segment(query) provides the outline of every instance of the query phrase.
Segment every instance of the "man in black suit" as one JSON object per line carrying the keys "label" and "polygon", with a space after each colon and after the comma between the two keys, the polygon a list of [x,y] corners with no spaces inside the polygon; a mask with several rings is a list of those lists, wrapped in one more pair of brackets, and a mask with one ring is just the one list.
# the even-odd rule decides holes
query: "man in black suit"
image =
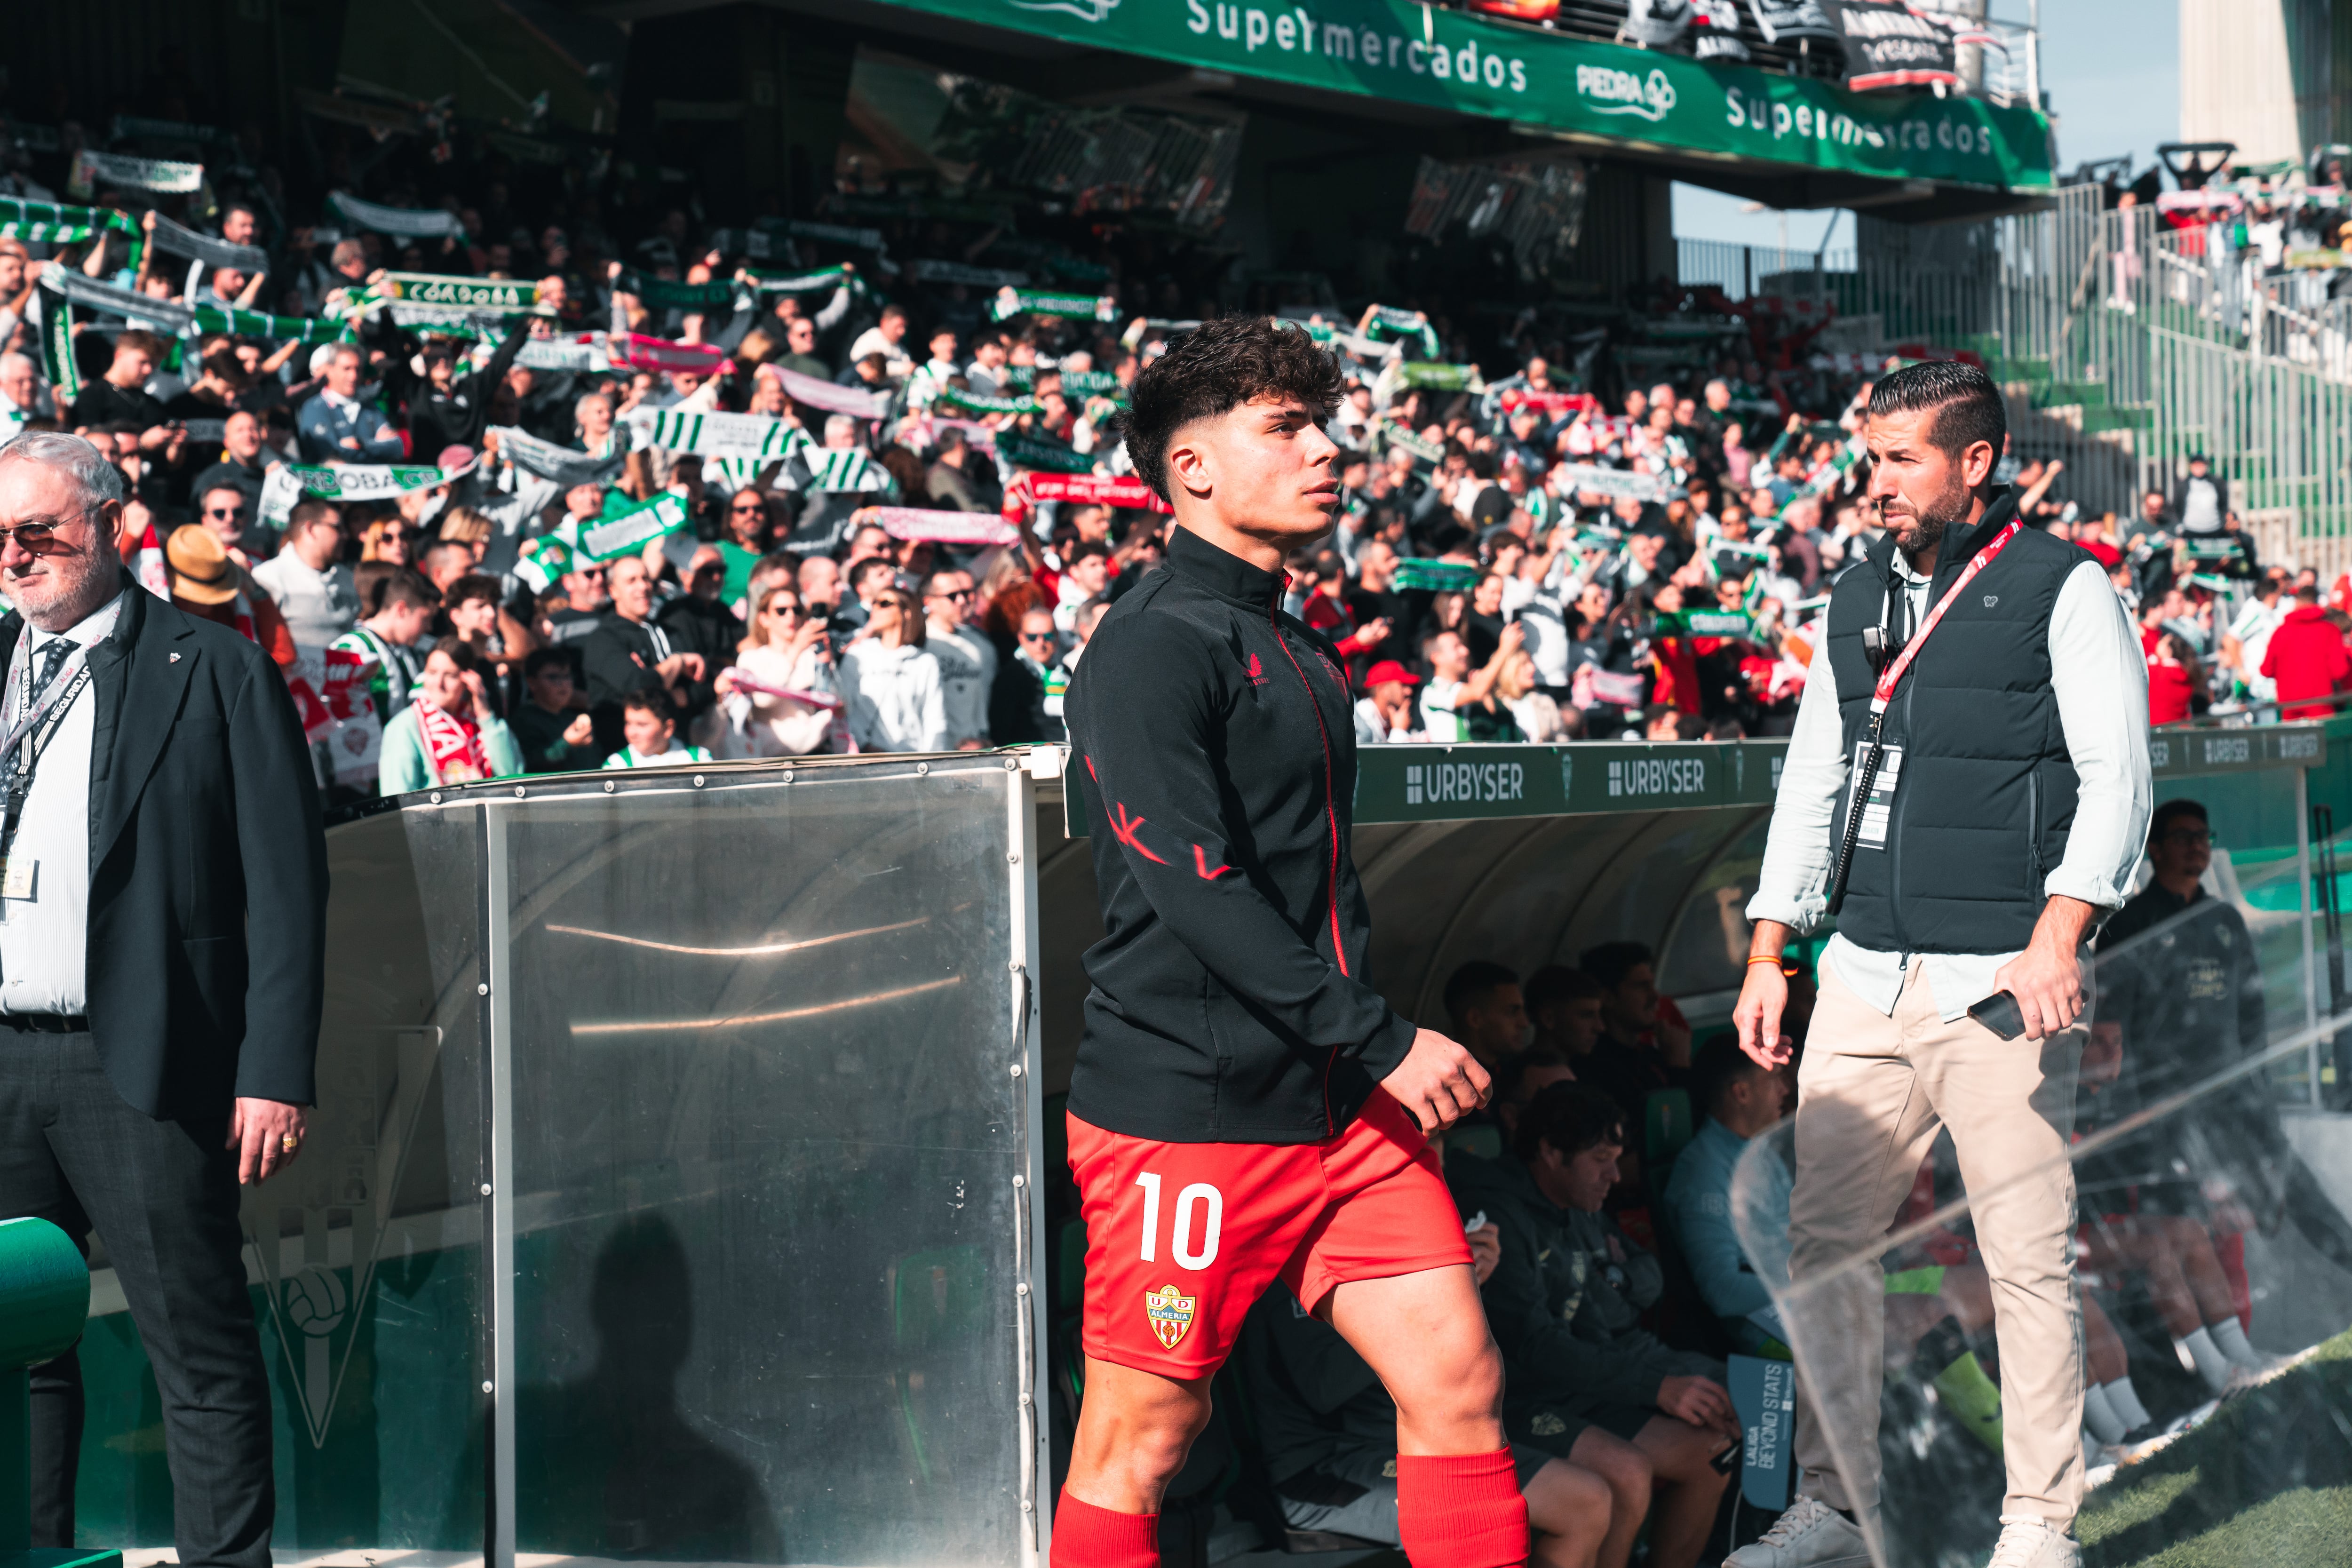
{"label": "man in black suit", "polygon": [[[94,1229],[119,1277],[161,1392],[180,1563],[268,1568],[274,1504],[269,1396],[241,1258],[238,1187],[281,1170],[301,1149],[323,996],[324,846],[309,753],[287,688],[267,654],[233,631],[188,616],[140,588],[121,564],[123,479],[86,440],[58,433],[25,433],[0,447],[0,585],[16,610],[0,623],[0,1215],[47,1217],[84,1245]],[[33,1535],[37,1546],[71,1546],[83,1390],[71,1352],[32,1373]]]}

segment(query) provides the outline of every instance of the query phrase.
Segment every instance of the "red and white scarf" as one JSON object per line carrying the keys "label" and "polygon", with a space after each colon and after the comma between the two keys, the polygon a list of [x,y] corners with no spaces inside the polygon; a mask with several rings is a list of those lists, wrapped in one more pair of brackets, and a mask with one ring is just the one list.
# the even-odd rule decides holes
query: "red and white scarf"
{"label": "red and white scarf", "polygon": [[412,700],[411,707],[417,716],[419,732],[437,782],[444,785],[488,778],[492,775],[477,724],[438,708],[420,693]]}

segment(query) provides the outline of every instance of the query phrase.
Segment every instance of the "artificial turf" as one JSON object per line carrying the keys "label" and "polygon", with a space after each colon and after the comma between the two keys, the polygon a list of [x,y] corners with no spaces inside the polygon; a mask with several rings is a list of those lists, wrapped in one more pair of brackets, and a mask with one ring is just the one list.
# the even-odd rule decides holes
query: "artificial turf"
{"label": "artificial turf", "polygon": [[2085,1568],[2342,1568],[2352,1562],[2352,1331],[2347,1331],[2285,1375],[2231,1398],[2207,1424],[2091,1493],[2078,1524]]}

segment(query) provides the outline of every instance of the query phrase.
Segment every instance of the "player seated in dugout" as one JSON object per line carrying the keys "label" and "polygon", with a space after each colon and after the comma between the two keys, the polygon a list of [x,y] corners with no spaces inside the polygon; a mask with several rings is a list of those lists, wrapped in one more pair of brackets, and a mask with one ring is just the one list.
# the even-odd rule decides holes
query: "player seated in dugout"
{"label": "player seated in dugout", "polygon": [[[1499,1230],[1502,1256],[1480,1291],[1505,1366],[1506,1435],[1605,1476],[1643,1474],[1654,1505],[1649,1562],[1656,1568],[1691,1568],[1706,1542],[1727,1475],[1711,1463],[1740,1437],[1718,1361],[1670,1348],[1636,1321],[1664,1291],[1661,1265],[1600,1211],[1615,1181],[1625,1138],[1624,1117],[1612,1099],[1580,1083],[1555,1083],[1536,1095],[1519,1114],[1512,1150],[1496,1161],[1456,1160],[1447,1169],[1456,1203],[1466,1216],[1483,1213]],[[1637,1526],[1613,1514],[1599,1562],[1624,1563]]]}
{"label": "player seated in dugout", "polygon": [[[1308,1313],[1286,1286],[1277,1282],[1261,1298],[1246,1321],[1235,1360],[1275,1496],[1289,1529],[1338,1533],[1391,1545],[1401,1544],[1397,1510],[1397,1408],[1371,1368],[1336,1331]],[[1648,1504],[1648,1475],[1634,1465],[1606,1476],[1531,1446],[1513,1443],[1512,1458],[1534,1536],[1528,1562],[1537,1568],[1591,1568],[1624,1562],[1601,1553],[1621,1533],[1611,1529],[1618,1513],[1630,1511],[1635,1530]],[[1474,1275],[1483,1282],[1500,1258],[1499,1231],[1491,1224],[1471,1235]]]}

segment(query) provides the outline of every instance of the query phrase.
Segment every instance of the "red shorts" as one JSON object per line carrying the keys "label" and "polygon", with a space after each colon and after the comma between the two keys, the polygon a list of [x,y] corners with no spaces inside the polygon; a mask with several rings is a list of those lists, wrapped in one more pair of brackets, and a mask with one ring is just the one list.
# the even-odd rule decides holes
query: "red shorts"
{"label": "red shorts", "polygon": [[1426,1139],[1410,1115],[1388,1094],[1376,1088],[1357,1119],[1330,1141],[1310,1144],[1165,1142],[1110,1132],[1069,1117],[1069,1161],[1079,1188],[1087,1237],[1082,1345],[1091,1357],[1181,1380],[1211,1375],[1226,1361],[1250,1309],[1278,1276],[1311,1310],[1345,1280],[1391,1277],[1471,1261],[1462,1223]]}

